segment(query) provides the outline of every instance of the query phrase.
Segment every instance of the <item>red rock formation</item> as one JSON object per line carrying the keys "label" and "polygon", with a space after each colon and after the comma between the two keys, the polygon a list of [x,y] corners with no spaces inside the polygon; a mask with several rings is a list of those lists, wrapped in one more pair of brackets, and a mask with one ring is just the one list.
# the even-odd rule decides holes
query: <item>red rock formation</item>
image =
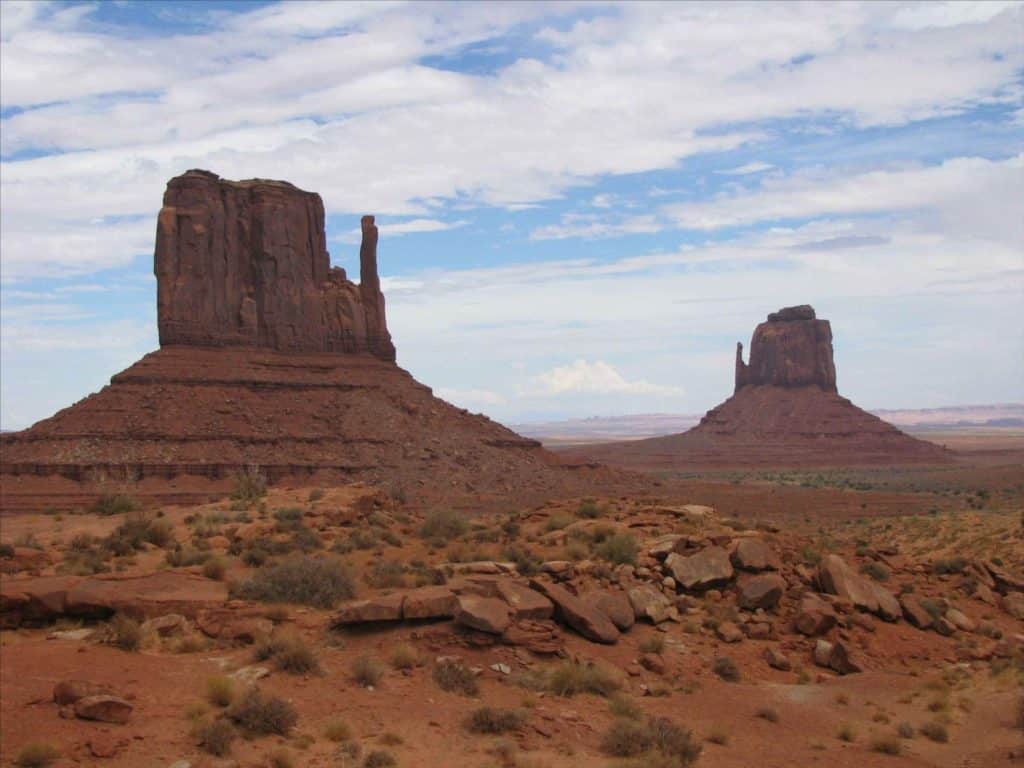
{"label": "red rock formation", "polygon": [[893,426],[859,408],[837,393],[830,322],[817,319],[812,307],[805,305],[773,312],[754,330],[749,365],[742,361],[742,344],[737,344],[734,396],[707,412],[698,425],[685,433],[622,443],[611,443],[566,451],[567,455],[631,468],[676,469],[693,466],[776,466],[785,467],[922,463],[943,463],[950,460],[949,453],[936,445],[910,437]]}
{"label": "red rock formation", "polygon": [[387,483],[413,499],[444,498],[444,503],[480,507],[501,494],[512,503],[586,488],[599,476],[618,477],[611,472],[569,471],[537,442],[523,438],[499,424],[446,403],[396,365],[377,269],[377,229],[371,216],[362,217],[361,284],[350,283],[342,269],[329,267],[321,198],[285,182],[261,180],[230,182],[205,171],[190,171],[169,182],[159,218],[155,256],[161,348],[112,378],[109,386],[21,432],[0,434],[0,511],[85,507],[101,492],[124,492],[165,502],[192,502],[225,493],[239,472],[255,466],[268,481]]}
{"label": "red rock formation", "polygon": [[817,320],[812,306],[788,307],[769,315],[768,319],[757,326],[752,339],[749,365],[742,361],[742,343],[737,344],[735,392],[745,386],[768,385],[787,387],[815,385],[826,391],[836,392],[836,376],[833,358],[831,324],[826,320]]}
{"label": "red rock formation", "polygon": [[154,269],[158,284],[158,317],[160,345],[242,346],[301,352],[367,352],[386,360],[395,360],[395,350],[388,332],[376,261],[377,230],[370,215],[362,219],[361,285],[349,282],[343,269],[331,266],[325,238],[323,204],[319,195],[303,191],[286,182],[257,179],[239,182],[226,181],[207,171],[192,170],[169,181],[158,220]]}

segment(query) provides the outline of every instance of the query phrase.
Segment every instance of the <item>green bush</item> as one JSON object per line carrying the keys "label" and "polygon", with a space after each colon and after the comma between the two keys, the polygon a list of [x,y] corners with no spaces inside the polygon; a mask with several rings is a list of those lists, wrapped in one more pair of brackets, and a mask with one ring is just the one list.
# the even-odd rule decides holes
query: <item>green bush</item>
{"label": "green bush", "polygon": [[367,755],[363,763],[363,768],[392,768],[397,765],[397,761],[389,752],[381,750],[376,750]]}
{"label": "green bush", "polygon": [[257,467],[251,467],[245,471],[239,473],[235,476],[234,487],[231,497],[238,501],[249,504],[253,503],[266,494],[267,484],[265,479]]}
{"label": "green bush", "polygon": [[471,732],[479,734],[500,734],[520,728],[526,720],[524,711],[486,707],[481,707],[472,712],[466,722],[466,728]]}
{"label": "green bush", "polygon": [[106,516],[131,512],[138,508],[138,504],[132,497],[125,494],[106,493],[97,498],[89,509],[90,513]]}
{"label": "green bush", "polygon": [[715,659],[713,666],[714,673],[720,678],[728,682],[738,682],[741,677],[739,669],[733,660],[728,657],[720,657]]}
{"label": "green bush", "polygon": [[212,721],[201,723],[196,727],[196,735],[201,749],[210,754],[219,757],[225,756],[231,752],[231,744],[236,736],[235,730],[229,721],[221,718],[217,718]]}
{"label": "green bush", "polygon": [[353,662],[351,669],[354,680],[362,687],[368,687],[377,685],[383,676],[385,670],[382,664],[377,660],[366,655],[358,656]]}
{"label": "green bush", "polygon": [[296,558],[271,566],[266,566],[257,571],[252,578],[238,585],[236,589],[238,597],[262,602],[297,603],[325,609],[333,607],[339,600],[354,597],[353,579],[347,568],[339,561],[327,558]]}
{"label": "green bush", "polygon": [[234,684],[231,678],[221,675],[208,678],[207,683],[206,699],[212,704],[219,707],[226,707],[231,704],[234,698]]}
{"label": "green bush", "polygon": [[46,768],[54,763],[60,755],[59,751],[53,746],[47,743],[33,742],[20,749],[12,764],[18,768]]}
{"label": "green bush", "polygon": [[558,696],[571,697],[582,692],[602,696],[608,696],[621,689],[621,682],[617,675],[602,666],[571,661],[567,661],[560,664],[548,673],[547,689]]}
{"label": "green bush", "polygon": [[216,557],[212,557],[203,564],[202,572],[205,577],[219,581],[224,579],[226,572],[226,564],[222,558]]}
{"label": "green bush", "polygon": [[143,634],[139,622],[122,614],[116,614],[110,622],[111,638],[111,643],[125,651],[137,651],[141,647]]}
{"label": "green bush", "polygon": [[665,718],[653,718],[642,724],[628,720],[616,720],[606,733],[601,744],[602,751],[614,757],[638,757],[642,755],[647,758],[643,764],[685,767],[693,764],[699,757],[703,748],[692,732]]}
{"label": "green bush", "polygon": [[452,510],[439,510],[429,515],[420,527],[420,536],[425,539],[435,539],[449,541],[459,538],[467,531],[468,525],[465,519]]}
{"label": "green bush", "polygon": [[931,721],[919,727],[920,732],[929,739],[938,743],[946,743],[949,739],[948,731],[945,725],[938,721]]}
{"label": "green bush", "polygon": [[314,651],[303,640],[297,633],[282,631],[256,644],[254,651],[254,657],[257,662],[272,659],[277,669],[292,674],[301,674],[316,673],[320,671],[320,667]]}
{"label": "green bush", "polygon": [[476,676],[469,668],[458,662],[450,660],[445,660],[435,666],[433,670],[433,678],[438,686],[443,690],[450,692],[454,692],[469,696],[476,696],[479,692],[479,686]]}
{"label": "green bush", "polygon": [[234,723],[248,732],[259,735],[272,734],[287,736],[298,720],[298,715],[294,707],[284,700],[274,696],[264,697],[258,688],[252,687],[227,709],[227,715]]}
{"label": "green bush", "polygon": [[639,547],[635,539],[632,535],[624,533],[617,533],[602,541],[595,549],[595,555],[600,558],[616,564],[635,564]]}

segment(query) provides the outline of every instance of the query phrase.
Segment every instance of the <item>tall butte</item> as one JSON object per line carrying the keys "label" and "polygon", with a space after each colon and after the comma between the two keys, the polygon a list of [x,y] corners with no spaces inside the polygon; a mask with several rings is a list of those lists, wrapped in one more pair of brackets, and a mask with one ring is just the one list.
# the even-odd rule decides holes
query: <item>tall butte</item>
{"label": "tall butte", "polygon": [[372,216],[363,217],[359,285],[350,281],[342,268],[329,266],[322,198],[286,182],[257,179],[233,183],[206,171],[192,170],[169,181],[158,218],[155,257],[160,348],[112,378],[109,386],[23,431],[0,436],[0,509],[74,508],[129,482],[132,493],[162,501],[193,501],[228,491],[238,473],[256,466],[270,481],[333,482],[360,480],[400,487],[404,493],[471,505],[485,494],[549,492],[571,474],[539,445],[480,415],[474,415],[440,400],[397,365],[377,269],[378,232]]}
{"label": "tall butte", "polygon": [[734,394],[703,417],[698,425],[684,433],[635,441],[605,444],[570,452],[621,466],[654,469],[684,468],[691,466],[774,466],[779,467],[887,465],[949,462],[950,452],[934,444],[911,437],[838,394],[830,322],[819,318],[809,305],[779,309],[756,327],[751,343],[749,363],[743,361],[743,344],[737,343]]}

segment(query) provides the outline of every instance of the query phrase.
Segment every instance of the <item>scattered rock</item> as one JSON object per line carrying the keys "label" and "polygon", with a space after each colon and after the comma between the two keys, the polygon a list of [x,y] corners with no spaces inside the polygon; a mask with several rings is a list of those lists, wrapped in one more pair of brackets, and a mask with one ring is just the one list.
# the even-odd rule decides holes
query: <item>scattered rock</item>
{"label": "scattered rock", "polygon": [[731,561],[736,568],[749,571],[780,570],[781,562],[776,552],[760,538],[749,537],[739,539],[731,557]]}
{"label": "scattered rock", "polygon": [[619,635],[618,629],[604,613],[593,606],[589,606],[562,586],[531,579],[530,585],[554,603],[556,617],[583,636],[595,642],[610,644],[617,642]]}
{"label": "scattered rock", "polygon": [[133,710],[133,705],[124,699],[117,696],[106,694],[96,694],[82,697],[73,703],[76,716],[83,719],[112,723],[122,724],[127,722]]}
{"label": "scattered rock", "polygon": [[665,595],[649,585],[640,585],[629,590],[627,594],[636,619],[646,618],[656,625],[668,620],[678,621],[679,616],[678,611],[672,601]]}
{"label": "scattered rock", "polygon": [[965,632],[974,632],[976,628],[976,623],[959,610],[955,608],[949,608],[944,617],[958,629]]}
{"label": "scattered rock", "polygon": [[162,637],[175,636],[179,636],[188,633],[191,629],[188,619],[179,614],[168,614],[145,621],[141,627],[143,632],[152,632]]}
{"label": "scattered rock", "polygon": [[763,657],[771,667],[781,671],[790,671],[791,667],[791,661],[779,649],[772,647],[764,648]]}
{"label": "scattered rock", "polygon": [[247,666],[237,669],[228,676],[245,684],[252,684],[270,675],[270,671],[267,667],[259,666]]}
{"label": "scattered rock", "polygon": [[734,572],[728,555],[724,549],[716,546],[709,546],[692,556],[683,556],[676,553],[670,554],[665,561],[666,570],[673,576],[681,587],[688,590],[702,590],[725,584],[732,579]]}
{"label": "scattered rock", "polygon": [[497,594],[511,609],[515,620],[525,619],[542,621],[551,618],[553,611],[553,605],[548,599],[536,591],[526,586],[507,579],[502,579],[495,584]]}
{"label": "scattered rock", "polygon": [[637,615],[631,602],[626,593],[619,591],[612,592],[594,591],[586,594],[582,597],[583,601],[605,614],[620,631],[627,631],[634,625]]}
{"label": "scattered rock", "polygon": [[562,639],[557,625],[552,621],[521,620],[513,623],[502,634],[502,642],[508,645],[522,647],[534,653],[546,655],[558,653],[562,648]]}
{"label": "scattered rock", "polygon": [[817,580],[823,591],[849,600],[858,608],[876,614],[889,621],[896,621],[902,614],[901,606],[893,595],[882,587],[857,574],[838,555],[830,554],[824,557],[818,567]]}
{"label": "scattered rock", "polygon": [[926,630],[932,627],[934,620],[930,613],[922,606],[919,598],[913,594],[907,594],[900,597],[900,604],[903,615],[908,622],[915,627],[922,630]]}
{"label": "scattered rock", "polygon": [[59,705],[73,704],[84,697],[98,695],[113,694],[113,690],[107,686],[80,679],[61,680],[54,688],[52,700]]}
{"label": "scattered rock", "polygon": [[716,628],[716,634],[723,642],[730,643],[734,643],[739,642],[744,639],[744,634],[735,623],[729,621],[725,621],[718,624]]}
{"label": "scattered rock", "polygon": [[810,637],[814,637],[825,634],[837,624],[837,617],[832,607],[816,596],[808,593],[802,600],[794,620],[794,628],[800,633]]}
{"label": "scattered rock", "polygon": [[763,574],[739,580],[737,591],[737,603],[740,608],[751,610],[759,609],[772,610],[777,606],[787,586],[785,580],[777,574]]}

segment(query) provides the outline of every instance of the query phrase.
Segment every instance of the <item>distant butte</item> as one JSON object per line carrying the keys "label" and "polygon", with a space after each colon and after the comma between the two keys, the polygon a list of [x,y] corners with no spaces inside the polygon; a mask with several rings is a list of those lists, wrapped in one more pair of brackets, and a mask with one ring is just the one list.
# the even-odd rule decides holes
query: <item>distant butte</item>
{"label": "distant butte", "polygon": [[270,482],[333,483],[360,480],[479,508],[481,498],[503,495],[518,502],[535,490],[538,499],[593,480],[595,473],[581,467],[571,472],[542,447],[481,415],[472,414],[439,399],[397,365],[377,269],[378,232],[372,216],[363,216],[359,285],[350,281],[342,268],[329,266],[321,197],[279,180],[227,181],[208,171],[192,170],[169,181],[158,218],[155,257],[160,348],[111,378],[111,385],[23,431],[0,435],[0,511],[83,507],[100,493],[123,491],[164,502],[194,502],[229,491],[238,473],[256,467]]}
{"label": "distant butte", "polygon": [[682,434],[567,449],[565,455],[635,469],[672,469],[713,466],[728,467],[761,466],[790,467],[945,463],[951,460],[950,452],[934,444],[911,437],[890,424],[861,409],[838,394],[830,322],[816,317],[813,307],[805,305],[773,311],[754,331],[748,363],[743,361],[743,344],[737,343],[734,395],[707,413],[696,426]]}

